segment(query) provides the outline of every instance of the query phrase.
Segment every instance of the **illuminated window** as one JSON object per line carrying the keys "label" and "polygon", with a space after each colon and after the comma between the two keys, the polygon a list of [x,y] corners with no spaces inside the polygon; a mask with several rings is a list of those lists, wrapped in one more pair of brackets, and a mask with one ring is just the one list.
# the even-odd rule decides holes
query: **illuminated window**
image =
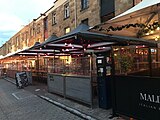
{"label": "illuminated window", "polygon": [[70,32],[70,27],[67,27],[64,29],[65,33],[66,34]]}
{"label": "illuminated window", "polygon": [[16,40],[16,45],[19,46],[19,37],[17,35]]}

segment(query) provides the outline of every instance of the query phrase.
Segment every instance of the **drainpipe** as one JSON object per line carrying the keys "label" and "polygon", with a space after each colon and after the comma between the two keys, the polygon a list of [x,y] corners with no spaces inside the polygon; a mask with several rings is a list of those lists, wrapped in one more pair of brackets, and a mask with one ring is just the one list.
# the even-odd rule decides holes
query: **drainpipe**
{"label": "drainpipe", "polygon": [[74,14],[75,13],[74,17],[75,21],[75,29],[77,26],[77,0],[74,0],[74,12],[75,10]]}

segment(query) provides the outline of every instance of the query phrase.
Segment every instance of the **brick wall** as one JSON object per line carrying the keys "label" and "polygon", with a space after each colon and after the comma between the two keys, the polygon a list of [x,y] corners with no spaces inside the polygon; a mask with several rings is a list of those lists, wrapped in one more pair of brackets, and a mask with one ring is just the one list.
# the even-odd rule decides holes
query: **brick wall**
{"label": "brick wall", "polygon": [[[49,12],[48,19],[48,23],[49,27],[48,31],[49,36],[53,34],[56,34],[57,36],[61,36],[65,34],[64,30],[66,27],[70,27],[71,29],[72,30],[81,23],[82,20],[87,19],[88,19],[88,22],[89,26],[93,26],[99,24],[100,22],[100,11],[99,0],[89,0],[89,7],[87,9],[83,10],[81,10],[81,0],[77,0],[77,1],[76,5],[74,2],[74,0],[69,0],[71,1],[67,1],[59,7],[54,10],[50,13]],[[70,17],[66,19],[64,17],[64,7],[66,3],[69,3],[70,13]],[[52,14],[53,12],[56,13],[56,24],[52,25]],[[75,10],[75,4],[76,6],[77,9]],[[77,16],[76,18],[74,17]]]}
{"label": "brick wall", "polygon": [[115,0],[115,15],[117,15],[124,12],[125,11],[132,7],[133,7],[134,3],[133,0]]}

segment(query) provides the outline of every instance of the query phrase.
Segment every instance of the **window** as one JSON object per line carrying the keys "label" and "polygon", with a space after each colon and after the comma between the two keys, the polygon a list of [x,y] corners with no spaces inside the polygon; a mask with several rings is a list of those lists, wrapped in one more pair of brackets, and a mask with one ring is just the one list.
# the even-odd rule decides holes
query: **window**
{"label": "window", "polygon": [[52,25],[55,25],[56,23],[56,13],[54,11],[52,14]]}
{"label": "window", "polygon": [[30,26],[30,31],[29,32],[31,38],[32,35],[32,28]]}
{"label": "window", "polygon": [[19,34],[16,38],[17,49],[18,48],[19,50],[20,44],[20,38],[19,40],[20,36]]}
{"label": "window", "polygon": [[37,32],[38,35],[41,31],[40,28],[41,30],[40,26],[42,25],[38,24],[37,23],[37,30],[36,28]]}
{"label": "window", "polygon": [[41,39],[39,38],[38,37],[37,42],[41,43]]}
{"label": "window", "polygon": [[88,0],[81,0],[81,9],[84,9],[88,8]]}
{"label": "window", "polygon": [[24,33],[21,33],[21,39],[23,42],[24,38]]}
{"label": "window", "polygon": [[88,18],[83,20],[82,19],[81,23],[88,25]]}
{"label": "window", "polygon": [[69,3],[67,3],[64,7],[64,18],[68,18],[69,16]]}
{"label": "window", "polygon": [[28,32],[26,30],[25,37],[25,43],[28,47]]}
{"label": "window", "polygon": [[70,27],[67,27],[64,29],[65,33],[66,34],[70,32]]}

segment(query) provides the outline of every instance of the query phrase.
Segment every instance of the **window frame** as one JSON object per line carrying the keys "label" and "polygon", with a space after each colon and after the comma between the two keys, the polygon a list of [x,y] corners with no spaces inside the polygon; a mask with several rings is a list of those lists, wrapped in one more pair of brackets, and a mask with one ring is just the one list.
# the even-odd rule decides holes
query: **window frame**
{"label": "window frame", "polygon": [[[64,34],[66,34],[70,32],[71,30],[72,29],[68,26],[64,28]],[[67,29],[69,29],[69,32],[66,32]]]}
{"label": "window frame", "polygon": [[86,24],[84,25],[89,25],[89,19],[87,18],[82,20],[81,19],[81,23]]}
{"label": "window frame", "polygon": [[70,17],[70,10],[69,3],[66,3],[64,6],[64,19],[66,19]]}
{"label": "window frame", "polygon": [[36,33],[39,34],[41,33],[41,25],[39,24],[37,24]]}
{"label": "window frame", "polygon": [[81,10],[87,9],[89,6],[89,0],[81,0]]}
{"label": "window frame", "polygon": [[53,25],[57,24],[56,19],[56,12],[52,12],[52,25]]}

